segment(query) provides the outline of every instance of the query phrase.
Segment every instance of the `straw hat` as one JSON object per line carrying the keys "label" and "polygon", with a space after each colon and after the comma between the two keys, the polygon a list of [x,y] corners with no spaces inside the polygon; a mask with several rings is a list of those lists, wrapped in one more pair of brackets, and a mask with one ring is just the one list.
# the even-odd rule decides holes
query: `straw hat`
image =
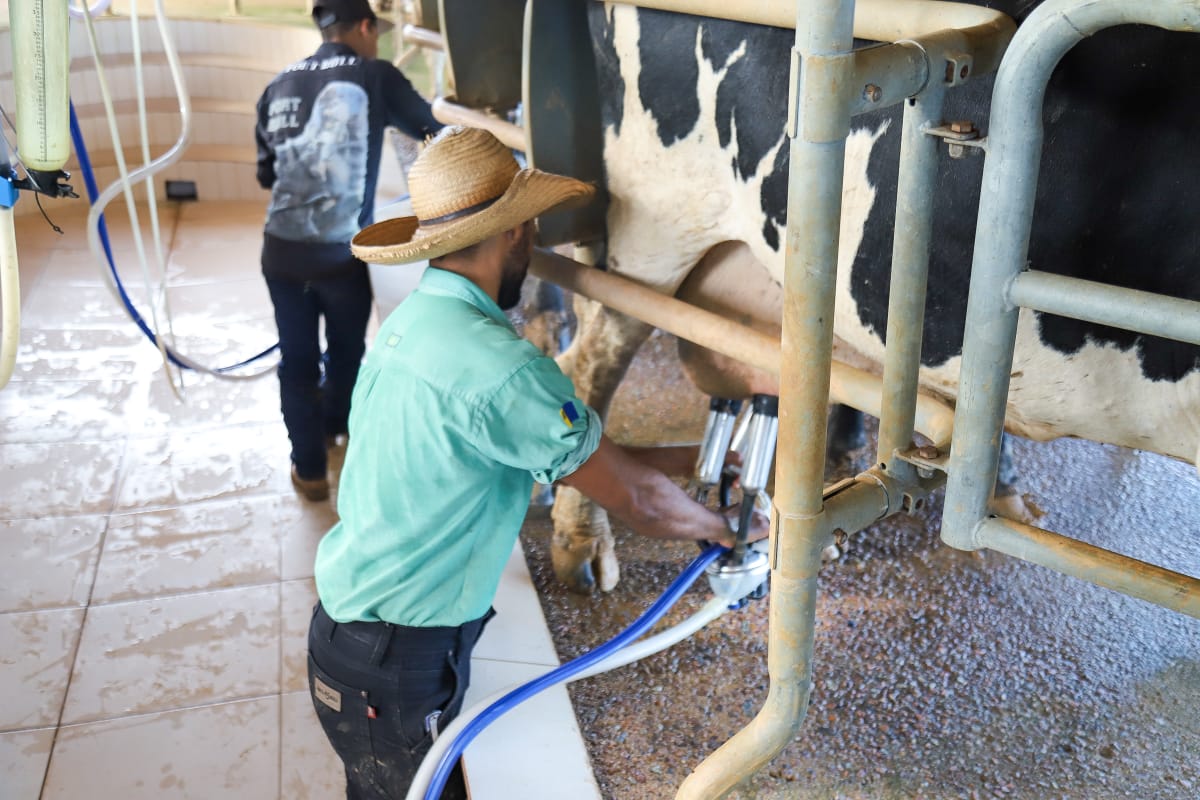
{"label": "straw hat", "polygon": [[360,231],[351,242],[352,253],[369,263],[396,264],[431,259],[465,248],[517,226],[563,204],[583,202],[593,194],[594,187],[578,180],[529,168],[520,169],[510,150],[490,133],[481,129],[453,126],[439,132],[418,157],[407,175],[414,216],[381,221]]}

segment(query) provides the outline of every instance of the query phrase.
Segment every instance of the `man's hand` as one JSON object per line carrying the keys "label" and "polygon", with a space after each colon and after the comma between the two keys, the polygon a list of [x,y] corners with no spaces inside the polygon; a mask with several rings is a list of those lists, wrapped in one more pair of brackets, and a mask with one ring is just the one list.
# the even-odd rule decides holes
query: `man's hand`
{"label": "man's hand", "polygon": [[[721,509],[719,513],[725,517],[729,531],[728,535],[718,540],[720,544],[730,549],[735,546],[735,537],[741,513],[741,504],[736,504]],[[768,517],[757,511],[752,512],[749,522],[750,526],[747,537],[747,542],[751,543],[765,538],[769,535],[770,521]]]}

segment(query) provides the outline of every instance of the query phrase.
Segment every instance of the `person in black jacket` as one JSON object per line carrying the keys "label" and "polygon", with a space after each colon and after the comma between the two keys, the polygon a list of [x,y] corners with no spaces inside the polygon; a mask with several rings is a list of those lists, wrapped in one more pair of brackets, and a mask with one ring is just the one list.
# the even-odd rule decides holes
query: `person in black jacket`
{"label": "person in black jacket", "polygon": [[[327,445],[346,433],[351,393],[363,355],[372,295],[366,266],[350,253],[349,242],[358,230],[374,222],[374,200],[385,127],[392,126],[421,141],[441,129],[428,104],[394,65],[376,58],[379,35],[392,26],[378,19],[366,0],[318,0],[311,13],[324,41],[313,55],[284,69],[266,88],[257,104],[257,181],[272,192],[267,211],[261,260],[279,332],[281,411],[291,441],[292,482],[305,498],[318,502],[328,497]],[[326,348],[322,354],[320,332],[323,317]]]}

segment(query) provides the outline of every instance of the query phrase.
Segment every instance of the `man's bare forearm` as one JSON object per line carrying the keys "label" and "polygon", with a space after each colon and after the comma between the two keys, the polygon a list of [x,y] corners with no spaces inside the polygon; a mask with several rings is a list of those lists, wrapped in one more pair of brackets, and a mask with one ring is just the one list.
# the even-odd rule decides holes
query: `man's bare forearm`
{"label": "man's bare forearm", "polygon": [[699,453],[699,445],[682,445],[642,447],[620,445],[621,449],[628,455],[642,464],[672,477],[689,477],[694,472]]}

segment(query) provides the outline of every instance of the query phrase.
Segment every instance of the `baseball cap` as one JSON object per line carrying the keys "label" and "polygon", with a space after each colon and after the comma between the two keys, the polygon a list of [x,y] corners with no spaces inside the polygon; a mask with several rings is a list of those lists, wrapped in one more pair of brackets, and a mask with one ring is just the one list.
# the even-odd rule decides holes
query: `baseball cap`
{"label": "baseball cap", "polygon": [[324,29],[336,23],[357,22],[365,18],[376,22],[377,28],[381,34],[391,30],[394,26],[390,21],[379,19],[367,0],[317,0],[313,6],[312,15],[314,22],[319,29]]}

